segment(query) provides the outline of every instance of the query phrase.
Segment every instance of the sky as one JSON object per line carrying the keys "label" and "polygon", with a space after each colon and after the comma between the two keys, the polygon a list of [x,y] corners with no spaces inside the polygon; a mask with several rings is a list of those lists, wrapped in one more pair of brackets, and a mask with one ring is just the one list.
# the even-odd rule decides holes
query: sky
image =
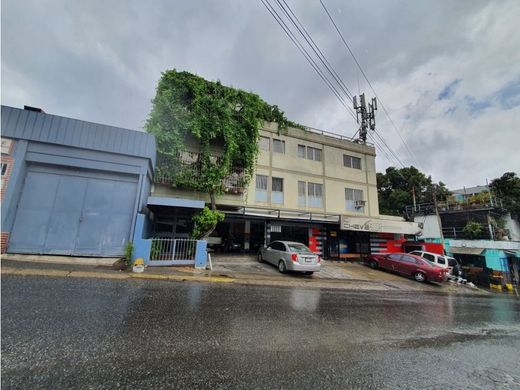
{"label": "sky", "polygon": [[[359,125],[292,43],[260,0],[171,1],[101,0],[78,1],[62,0],[1,0],[1,103],[12,107],[35,106],[53,114],[143,131],[161,72],[170,69],[185,70],[224,84],[254,92],[271,104],[277,104],[290,120],[312,127],[352,137]],[[323,0],[331,15],[378,96],[380,103],[376,115],[376,170],[382,172],[389,166],[414,166],[452,189],[480,185],[509,171],[520,173],[520,38],[518,30],[520,0],[440,0],[367,0],[363,1]],[[365,93],[368,99],[375,96],[318,0],[285,0],[352,94]],[[281,14],[275,0],[265,0]],[[392,152],[383,146],[382,138]]]}

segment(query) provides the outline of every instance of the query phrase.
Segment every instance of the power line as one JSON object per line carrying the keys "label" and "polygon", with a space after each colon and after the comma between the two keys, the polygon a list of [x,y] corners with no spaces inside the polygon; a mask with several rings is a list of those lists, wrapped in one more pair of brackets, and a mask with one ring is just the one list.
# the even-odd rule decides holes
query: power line
{"label": "power line", "polygon": [[332,83],[326,76],[314,60],[284,21],[271,4],[266,0],[260,0],[265,7],[287,35],[316,72],[322,80],[329,88],[340,102],[349,112],[353,119],[357,122],[357,118],[345,101],[338,90],[334,86]]}
{"label": "power line", "polygon": [[372,91],[374,95],[378,100],[386,115],[390,122],[393,126],[411,157],[415,161],[417,160],[414,153],[412,151],[408,146],[401,133],[390,116],[383,102],[376,92],[363,69],[357,59],[338,27],[324,3],[320,0],[320,2],[326,13],[340,37],[343,43],[354,60],[358,68],[367,82]]}

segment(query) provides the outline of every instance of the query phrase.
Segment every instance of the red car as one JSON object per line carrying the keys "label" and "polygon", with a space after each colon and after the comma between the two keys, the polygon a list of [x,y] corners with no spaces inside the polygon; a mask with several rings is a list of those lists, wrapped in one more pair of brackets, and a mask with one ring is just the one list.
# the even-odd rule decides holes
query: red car
{"label": "red car", "polygon": [[432,281],[435,282],[443,282],[447,280],[447,269],[437,267],[428,261],[418,256],[406,253],[392,253],[390,254],[380,254],[372,255],[368,258],[367,263],[371,268],[375,269],[379,268],[399,273],[404,275],[411,276],[418,282]]}

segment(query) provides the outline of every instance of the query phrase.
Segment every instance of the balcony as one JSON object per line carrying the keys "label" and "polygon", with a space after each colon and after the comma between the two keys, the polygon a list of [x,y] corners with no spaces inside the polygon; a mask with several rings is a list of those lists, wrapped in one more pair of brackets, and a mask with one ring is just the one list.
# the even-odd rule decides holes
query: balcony
{"label": "balcony", "polygon": [[[154,175],[154,183],[159,184],[166,184],[181,188],[193,188],[190,184],[194,181],[200,180],[202,167],[198,160],[198,153],[188,152],[183,152],[180,156],[174,157],[159,155]],[[248,177],[244,168],[232,168],[228,176],[222,180],[222,188],[225,193],[236,194],[241,194],[245,192],[247,188]],[[211,161],[214,165],[216,170],[221,161],[220,157],[212,157]]]}

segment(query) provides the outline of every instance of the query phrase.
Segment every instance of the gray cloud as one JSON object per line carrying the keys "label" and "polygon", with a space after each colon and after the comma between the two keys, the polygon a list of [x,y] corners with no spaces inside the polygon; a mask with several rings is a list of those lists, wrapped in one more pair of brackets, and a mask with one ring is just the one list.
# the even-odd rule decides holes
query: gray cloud
{"label": "gray cloud", "polygon": [[[162,1],[145,2],[134,0],[73,2],[66,0],[3,0],[2,5],[2,103],[19,107],[28,104],[42,107],[48,112],[92,121],[138,129],[143,128],[161,71],[173,68],[190,71],[205,77],[257,93],[270,103],[279,105],[291,120],[351,136],[356,130],[356,124],[307,63],[259,1]],[[520,14],[520,3],[516,1],[448,0],[346,2],[338,0],[324,0],[408,144],[406,148],[382,111],[378,112],[378,130],[405,163],[415,165],[433,177],[455,187],[480,184],[507,171],[520,171],[520,162],[516,147],[520,142],[514,118],[519,116],[519,90],[520,36],[514,33]],[[287,0],[352,92],[372,94],[340,40],[318,2]],[[390,163],[380,151],[377,160],[378,170],[383,171]],[[453,80],[459,80],[446,99],[436,100]],[[493,138],[496,149],[491,150],[485,138]],[[498,140],[496,128],[502,129]]]}

